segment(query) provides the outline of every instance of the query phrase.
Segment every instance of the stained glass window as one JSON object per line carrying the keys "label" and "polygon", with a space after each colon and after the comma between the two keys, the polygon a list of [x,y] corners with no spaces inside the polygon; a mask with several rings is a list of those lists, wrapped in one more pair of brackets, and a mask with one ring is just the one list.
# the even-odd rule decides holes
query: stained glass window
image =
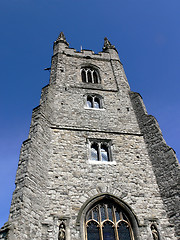
{"label": "stained glass window", "polygon": [[113,221],[113,220],[112,209],[113,211],[112,207],[108,207],[108,214],[109,220]]}
{"label": "stained glass window", "polygon": [[88,211],[86,219],[86,233],[87,237],[86,240],[134,240],[132,230],[129,219],[128,220],[127,214],[125,214],[122,208],[116,203],[109,200],[102,200],[96,204]]}
{"label": "stained glass window", "polygon": [[93,217],[97,222],[99,220],[99,216],[98,209],[96,207],[93,211]]}
{"label": "stained glass window", "polygon": [[115,240],[115,236],[114,227],[113,229],[112,223],[108,222],[109,221],[106,221],[103,226],[103,240]]}
{"label": "stained glass window", "polygon": [[101,211],[101,221],[104,221],[106,218],[105,206],[103,205],[100,207]]}
{"label": "stained glass window", "polygon": [[128,224],[122,221],[123,222],[120,222],[118,226],[118,230],[119,240],[127,240],[131,239],[130,234],[129,228]]}
{"label": "stained glass window", "polygon": [[87,225],[87,239],[90,240],[100,240],[99,228],[98,227],[96,222],[92,221],[90,221]]}
{"label": "stained glass window", "polygon": [[115,211],[116,217],[116,221],[119,221],[120,219],[119,212],[117,211]]}

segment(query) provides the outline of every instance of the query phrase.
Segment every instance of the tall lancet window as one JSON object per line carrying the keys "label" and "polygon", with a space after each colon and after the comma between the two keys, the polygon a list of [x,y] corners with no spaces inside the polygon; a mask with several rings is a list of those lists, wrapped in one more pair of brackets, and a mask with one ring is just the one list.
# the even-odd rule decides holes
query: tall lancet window
{"label": "tall lancet window", "polygon": [[127,215],[123,209],[118,204],[113,201],[109,200],[101,200],[101,201],[94,205],[93,206],[87,213],[85,221],[86,231],[86,240],[134,240],[131,224]]}

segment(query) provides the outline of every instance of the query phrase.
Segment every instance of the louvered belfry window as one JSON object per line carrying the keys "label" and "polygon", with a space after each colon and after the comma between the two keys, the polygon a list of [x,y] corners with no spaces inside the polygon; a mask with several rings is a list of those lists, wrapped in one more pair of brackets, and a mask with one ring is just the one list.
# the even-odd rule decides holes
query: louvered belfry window
{"label": "louvered belfry window", "polygon": [[81,74],[82,82],[87,83],[91,83],[96,84],[100,83],[100,79],[99,74],[97,70],[91,67],[85,67],[81,68]]}
{"label": "louvered belfry window", "polygon": [[102,201],[98,203],[89,210],[86,216],[85,224],[86,228],[86,240],[134,240],[133,235],[133,234],[130,222],[126,214],[120,206],[114,202],[112,202],[109,200]]}

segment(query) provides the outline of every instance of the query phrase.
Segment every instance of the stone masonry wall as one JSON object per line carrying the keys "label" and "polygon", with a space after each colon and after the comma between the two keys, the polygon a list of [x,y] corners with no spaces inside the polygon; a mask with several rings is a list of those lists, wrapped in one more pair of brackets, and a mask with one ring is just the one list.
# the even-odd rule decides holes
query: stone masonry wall
{"label": "stone masonry wall", "polygon": [[[153,220],[158,219],[158,226],[162,236],[166,239],[175,239],[167,218],[152,168],[144,142],[143,136],[139,135],[114,134],[110,133],[100,133],[88,131],[68,130],[53,128],[52,130],[54,134],[53,139],[51,143],[52,149],[50,165],[51,166],[49,175],[50,189],[49,193],[51,205],[45,216],[48,219],[56,214],[70,219],[69,227],[71,235],[71,239],[76,240],[81,239],[79,230],[76,225],[78,214],[84,202],[93,196],[95,196],[99,193],[108,193],[117,196],[128,204],[133,210],[139,221],[139,239],[148,239],[149,235],[149,230],[150,224]],[[89,159],[89,147],[87,142],[87,138],[112,139],[112,156],[113,162],[107,163],[92,163]]]}
{"label": "stone masonry wall", "polygon": [[[131,132],[137,133],[139,129],[137,122],[128,93],[129,91],[129,87],[127,81],[123,80],[122,64],[111,63],[102,59],[97,60],[91,59],[76,58],[59,54],[58,58],[54,55],[52,62],[53,62],[52,71],[53,71],[50,82],[50,87],[48,87],[48,97],[48,104],[45,104],[44,110],[44,114],[50,123],[59,126],[77,126],[81,128],[92,128],[102,130],[108,129],[112,131]],[[88,65],[93,64],[98,66],[102,82],[101,84],[97,85],[82,83],[80,73],[81,65]],[[103,109],[96,111],[96,109],[86,109],[86,96],[93,93],[101,95],[103,98]],[[119,75],[119,83],[116,82],[112,69],[112,64],[114,64],[114,72]],[[58,67],[56,75],[55,74],[54,66]],[[45,100],[41,99],[42,103]]]}
{"label": "stone masonry wall", "polygon": [[179,192],[179,176],[180,176],[178,160],[177,159],[174,150],[168,146],[163,138],[162,133],[156,120],[153,116],[147,114],[141,96],[137,93],[131,92],[131,97],[134,109],[136,113],[139,125],[142,132],[145,140],[152,165],[156,178],[162,199],[172,226],[175,226],[176,235],[178,240],[180,237],[180,208],[179,201],[180,203]]}
{"label": "stone masonry wall", "polygon": [[41,231],[38,230],[42,227],[41,220],[46,208],[47,200],[46,195],[48,188],[48,181],[46,181],[46,178],[48,170],[49,149],[48,146],[50,137],[48,124],[44,120],[40,113],[41,111],[40,106],[33,111],[29,138],[23,144],[21,150],[19,163],[17,172],[16,177],[16,188],[13,194],[9,218],[8,222],[9,226],[9,230],[8,239],[41,239]]}

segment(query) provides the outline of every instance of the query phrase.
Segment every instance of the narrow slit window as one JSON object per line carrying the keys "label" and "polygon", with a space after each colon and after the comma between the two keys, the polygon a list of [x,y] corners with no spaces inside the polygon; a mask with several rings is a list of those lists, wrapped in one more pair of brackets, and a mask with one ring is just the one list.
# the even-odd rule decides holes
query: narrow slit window
{"label": "narrow slit window", "polygon": [[92,76],[90,71],[89,70],[87,74],[88,78],[88,82],[91,83],[92,83]]}
{"label": "narrow slit window", "polygon": [[87,106],[88,108],[92,108],[93,106],[93,100],[91,96],[88,96],[87,99]]}
{"label": "narrow slit window", "polygon": [[107,146],[103,144],[101,147],[101,157],[102,161],[107,161],[105,162],[109,161],[108,152],[108,147]]}
{"label": "narrow slit window", "polygon": [[98,77],[96,71],[93,71],[93,75],[94,83],[98,83]]}
{"label": "narrow slit window", "polygon": [[86,74],[85,70],[82,70],[81,74],[82,78],[82,82],[86,82]]}
{"label": "narrow slit window", "polygon": [[95,97],[94,100],[94,108],[100,108],[100,102],[99,98]]}
{"label": "narrow slit window", "polygon": [[94,143],[94,144],[91,145],[91,160],[96,161],[100,160],[99,159],[98,152],[98,145]]}

